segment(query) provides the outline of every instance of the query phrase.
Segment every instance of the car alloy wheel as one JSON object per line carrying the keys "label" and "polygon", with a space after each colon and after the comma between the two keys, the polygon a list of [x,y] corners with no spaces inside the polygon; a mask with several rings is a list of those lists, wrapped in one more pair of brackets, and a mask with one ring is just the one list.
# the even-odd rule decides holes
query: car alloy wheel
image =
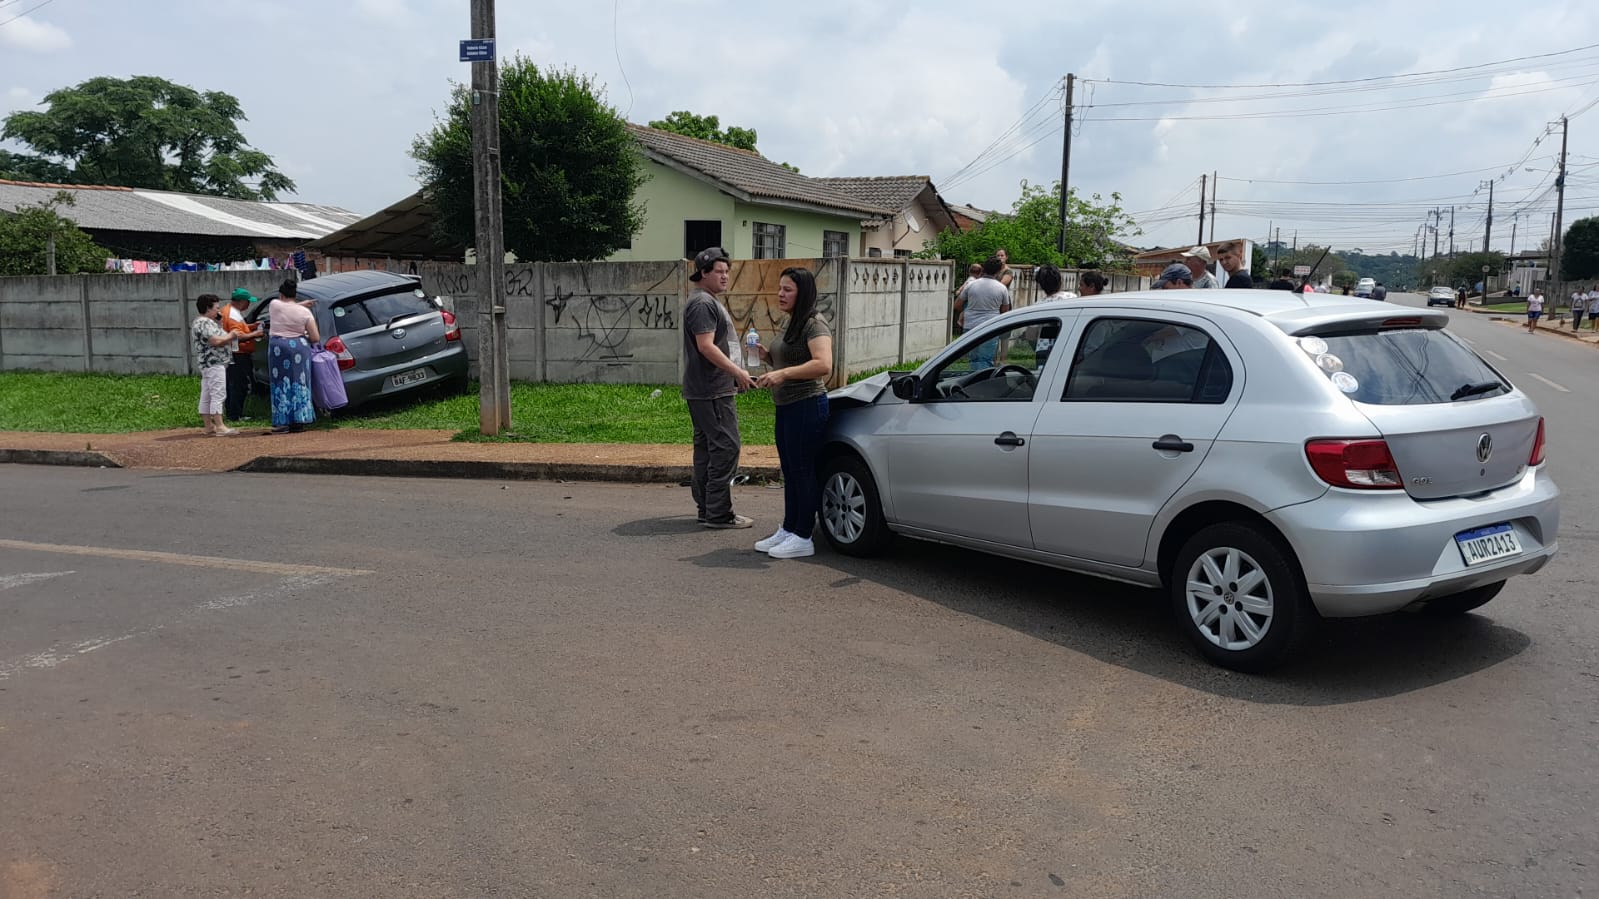
{"label": "car alloy wheel", "polygon": [[855,457],[846,455],[831,460],[824,469],[821,509],[822,531],[834,548],[846,554],[857,556],[875,555],[883,549],[890,537],[883,515],[876,486],[864,463]]}
{"label": "car alloy wheel", "polygon": [[1236,521],[1209,525],[1190,537],[1177,555],[1168,574],[1174,613],[1191,642],[1213,663],[1236,670],[1256,673],[1274,668],[1289,658],[1318,621],[1291,550],[1274,531],[1250,522]]}

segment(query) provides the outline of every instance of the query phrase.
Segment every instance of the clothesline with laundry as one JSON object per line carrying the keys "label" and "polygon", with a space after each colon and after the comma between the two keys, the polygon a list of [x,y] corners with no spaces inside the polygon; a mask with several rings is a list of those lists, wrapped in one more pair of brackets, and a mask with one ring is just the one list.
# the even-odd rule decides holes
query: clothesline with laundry
{"label": "clothesline with laundry", "polygon": [[289,257],[263,257],[259,259],[218,263],[172,262],[108,257],[105,261],[105,271],[109,272],[143,274],[148,273],[214,271],[295,270],[308,277],[314,277],[316,273],[315,261],[307,259],[303,252],[296,252]]}

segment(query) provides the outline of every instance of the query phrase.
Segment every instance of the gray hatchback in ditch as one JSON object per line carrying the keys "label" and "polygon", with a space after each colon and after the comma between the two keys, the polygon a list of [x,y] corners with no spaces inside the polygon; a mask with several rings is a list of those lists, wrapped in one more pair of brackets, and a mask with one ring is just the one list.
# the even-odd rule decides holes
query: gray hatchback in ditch
{"label": "gray hatchback in ditch", "polygon": [[1014,309],[957,340],[913,373],[884,373],[831,394],[833,412],[822,460],[822,532],[839,551],[863,556],[882,550],[893,532],[1168,590],[1179,625],[1207,658],[1226,667],[1260,671],[1286,660],[1320,617],[1364,616],[1411,608],[1457,614],[1488,603],[1510,577],[1538,571],[1556,551],[1559,494],[1543,463],[1544,423],[1532,400],[1445,328],[1447,314],[1280,291],[1188,291],[1108,295]]}
{"label": "gray hatchback in ditch", "polygon": [[[297,284],[299,300],[316,300],[311,306],[325,348],[336,355],[351,409],[370,400],[440,383],[451,389],[465,389],[468,377],[468,359],[454,315],[439,298],[424,292],[418,277],[378,271],[359,271],[324,276]],[[267,340],[259,341],[253,362],[257,382],[268,383]],[[270,329],[269,303],[263,301],[245,317],[253,323],[257,318]]]}

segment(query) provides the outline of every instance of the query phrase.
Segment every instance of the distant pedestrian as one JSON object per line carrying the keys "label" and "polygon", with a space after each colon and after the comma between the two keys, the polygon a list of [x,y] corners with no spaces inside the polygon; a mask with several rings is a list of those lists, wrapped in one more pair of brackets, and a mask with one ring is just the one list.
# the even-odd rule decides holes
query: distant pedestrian
{"label": "distant pedestrian", "polygon": [[1252,275],[1244,268],[1242,253],[1242,243],[1238,241],[1227,241],[1218,246],[1218,259],[1223,269],[1228,275],[1224,288],[1235,289],[1249,289],[1253,287]]}
{"label": "distant pedestrian", "polygon": [[1579,291],[1573,294],[1570,308],[1572,320],[1572,328],[1574,332],[1580,330],[1583,318],[1587,310],[1588,299],[1587,294]]}
{"label": "distant pedestrian", "polygon": [[1196,289],[1218,289],[1223,286],[1208,269],[1213,260],[1208,248],[1202,245],[1193,247],[1188,251],[1182,253],[1177,261],[1186,265],[1190,270],[1193,279],[1192,287]]}
{"label": "distant pedestrian", "polygon": [[968,268],[967,278],[956,291],[953,309],[953,331],[956,336],[965,332],[964,317],[966,298],[966,291],[975,281],[983,276],[983,267],[981,263],[972,263]]}
{"label": "distant pedestrian", "polygon": [[1387,294],[1386,288],[1382,282],[1378,281],[1373,290],[1372,299],[1379,301],[1385,301]]}
{"label": "distant pedestrian", "polygon": [[239,431],[226,425],[223,420],[226,389],[226,375],[232,347],[237,338],[224,330],[219,321],[222,316],[221,300],[217,295],[206,293],[196,299],[197,318],[191,323],[191,341],[201,382],[198,410],[206,436],[235,436]]}
{"label": "distant pedestrian", "polygon": [[736,360],[741,353],[736,326],[720,298],[730,285],[730,258],[721,247],[710,247],[696,254],[690,279],[697,285],[690,293],[683,311],[684,365],[681,393],[688,406],[693,432],[693,471],[691,489],[699,523],[708,528],[735,529],[752,527],[753,519],[734,513],[730,483],[738,465],[741,448],[736,406],[736,394],[754,387],[754,380]]}
{"label": "distant pedestrian", "polygon": [[1590,325],[1590,329],[1599,331],[1599,290],[1590,290],[1587,308]]}
{"label": "distant pedestrian", "polygon": [[1173,262],[1165,268],[1152,286],[1155,289],[1167,290],[1176,289],[1188,289],[1192,287],[1194,282],[1193,274],[1188,265],[1182,262]]}
{"label": "distant pedestrian", "polygon": [[[997,279],[1004,267],[1004,262],[998,255],[989,257],[983,264],[983,276],[968,288],[965,310],[965,323],[967,332],[978,330],[988,321],[1012,308],[1010,290]],[[995,339],[986,341],[972,350],[969,359],[973,371],[992,367],[999,342]]]}
{"label": "distant pedestrian", "polygon": [[1543,313],[1544,301],[1543,294],[1535,290],[1527,300],[1527,325],[1529,333],[1534,332]]}
{"label": "distant pedestrian", "polygon": [[314,344],[319,344],[321,339],[314,315],[307,301],[300,301],[297,296],[297,282],[291,279],[280,284],[278,297],[269,304],[267,314],[269,322],[268,359],[273,433],[300,432],[315,419],[311,390],[310,358]]}
{"label": "distant pedestrian", "polygon": [[1464,288],[1457,288],[1456,307],[1463,309],[1467,307],[1467,294]]}
{"label": "distant pedestrian", "polygon": [[1008,289],[1012,286],[1014,274],[1009,268],[1008,263],[1008,252],[1005,248],[1001,247],[996,249],[994,255],[998,257],[1002,263],[1000,271],[994,277],[999,283]]}
{"label": "distant pedestrian", "polygon": [[253,355],[256,345],[255,338],[260,336],[245,320],[244,315],[256,299],[247,289],[235,288],[232,293],[221,321],[225,330],[238,336],[227,370],[227,391],[224,414],[225,420],[238,421],[249,420],[243,415],[246,400],[253,380]]}
{"label": "distant pedestrian", "polygon": [[1096,269],[1080,273],[1077,280],[1077,292],[1080,297],[1090,297],[1102,294],[1108,285],[1108,279]]}
{"label": "distant pedestrian", "polygon": [[795,266],[781,273],[777,300],[779,309],[789,317],[786,327],[772,348],[759,347],[759,355],[771,368],[756,381],[756,386],[770,388],[775,406],[776,441],[784,483],[784,520],[775,533],[756,543],[754,548],[780,560],[814,555],[813,533],[821,498],[816,469],[829,412],[826,382],[833,370],[833,341],[829,326],[816,310],[817,290],[813,272]]}

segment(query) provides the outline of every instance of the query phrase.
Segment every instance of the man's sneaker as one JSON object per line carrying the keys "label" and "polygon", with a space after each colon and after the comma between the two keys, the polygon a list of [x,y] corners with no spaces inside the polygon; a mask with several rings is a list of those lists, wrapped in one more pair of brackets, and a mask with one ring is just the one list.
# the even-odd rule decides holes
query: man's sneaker
{"label": "man's sneaker", "polygon": [[786,540],[770,549],[768,553],[771,558],[780,559],[796,558],[813,556],[815,552],[813,540],[791,534]]}
{"label": "man's sneaker", "polygon": [[789,537],[794,535],[781,526],[775,533],[764,539],[757,541],[754,545],[754,549],[761,552],[767,552],[783,542]]}
{"label": "man's sneaker", "polygon": [[723,521],[708,520],[702,523],[704,527],[714,529],[741,529],[750,528],[753,524],[753,519],[745,516],[735,514],[731,519]]}

